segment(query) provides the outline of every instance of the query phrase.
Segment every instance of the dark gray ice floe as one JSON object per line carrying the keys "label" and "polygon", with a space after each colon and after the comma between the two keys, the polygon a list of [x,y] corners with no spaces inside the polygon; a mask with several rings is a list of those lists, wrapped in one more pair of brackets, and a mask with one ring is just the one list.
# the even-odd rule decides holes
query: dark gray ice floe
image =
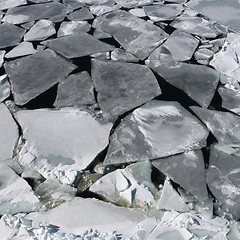
{"label": "dark gray ice floe", "polygon": [[110,137],[110,142],[108,151],[104,163],[106,164],[113,164],[134,162],[138,161],[153,160],[192,150],[200,149],[206,145],[206,139],[208,135],[208,132],[204,126],[192,115],[177,102],[169,102],[153,100],[138,108],[128,115],[123,120]]}
{"label": "dark gray ice floe", "polygon": [[38,21],[37,21],[24,36],[24,41],[39,41],[44,40],[53,35],[56,33],[55,27],[52,21],[50,20],[42,19]]}
{"label": "dark gray ice floe", "polygon": [[6,14],[2,21],[14,24],[19,24],[32,21],[43,19],[49,19],[53,21],[54,22],[58,22],[63,20],[69,12],[70,10],[64,5],[57,2],[50,2],[48,3],[38,4],[23,6],[21,6],[9,9]]}
{"label": "dark gray ice floe", "polygon": [[53,86],[66,76],[77,67],[59,56],[51,50],[44,50],[29,56],[18,59],[5,63],[4,67],[8,76],[10,80],[12,91],[16,105],[23,105],[39,95]]}
{"label": "dark gray ice floe", "polygon": [[145,62],[151,68],[161,76],[168,82],[174,86],[184,91],[188,96],[194,100],[199,104],[204,107],[208,107],[211,101],[214,96],[220,77],[220,73],[215,70],[205,66],[180,62],[175,61],[169,53],[164,47],[165,46],[161,46],[153,52]]}
{"label": "dark gray ice floe", "polygon": [[11,8],[22,5],[26,5],[27,4],[27,0],[17,0],[19,1],[13,0],[0,0],[0,10],[7,10],[5,9]]}
{"label": "dark gray ice floe", "polygon": [[0,25],[0,37],[1,35],[0,42],[0,49],[4,48],[18,45],[21,41],[24,34],[25,34],[26,30],[20,27],[18,27],[14,25],[6,23],[4,23]]}
{"label": "dark gray ice floe", "polygon": [[107,44],[98,40],[89,34],[85,33],[78,33],[80,34],[75,34],[67,36],[64,36],[60,38],[45,41],[46,46],[50,48],[67,58],[76,58],[90,55],[96,53],[100,53],[108,51],[113,50],[115,47],[109,44]]}
{"label": "dark gray ice floe", "polygon": [[81,73],[73,74],[67,77],[59,83],[58,88],[57,97],[54,106],[59,107],[76,107],[83,108],[92,105],[96,103],[94,96],[94,92],[92,80],[88,73],[86,72],[79,72]]}
{"label": "dark gray ice floe", "polygon": [[161,90],[158,84],[157,80],[154,75],[148,67],[139,64],[119,62],[113,61],[104,61],[92,60],[92,77],[97,93],[97,99],[100,107],[105,117],[106,118],[112,121],[114,121],[120,116],[126,112],[134,108],[139,106],[144,103],[151,100],[157,96],[161,94]]}
{"label": "dark gray ice floe", "polygon": [[[158,27],[139,18],[125,11],[119,10],[120,11],[115,11],[96,18],[94,21],[93,26],[94,28],[99,29],[112,35],[123,47],[126,51],[132,54],[142,60],[148,57],[151,52],[157,47],[166,39],[168,35],[164,31]],[[128,23],[131,22],[131,24]]]}
{"label": "dark gray ice floe", "polygon": [[90,20],[94,18],[93,16],[87,7],[83,7],[69,14],[67,17],[70,21],[77,21]]}
{"label": "dark gray ice floe", "polygon": [[9,84],[7,75],[6,74],[1,76],[0,77],[0,103],[4,101],[4,100],[10,96],[10,84]]}

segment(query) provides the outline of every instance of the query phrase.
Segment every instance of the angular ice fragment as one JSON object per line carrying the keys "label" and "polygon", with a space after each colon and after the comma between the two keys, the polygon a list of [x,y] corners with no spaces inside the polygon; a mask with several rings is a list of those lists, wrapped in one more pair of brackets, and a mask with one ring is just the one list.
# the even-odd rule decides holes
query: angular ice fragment
{"label": "angular ice fragment", "polygon": [[27,140],[20,153],[19,159],[19,163],[24,167],[35,169],[46,178],[51,178],[56,177],[62,182],[72,183],[78,175],[80,170],[85,169],[94,159],[108,144],[108,138],[112,125],[108,123],[104,124],[101,124],[89,114],[86,112],[74,109],[48,110],[19,111],[16,116],[19,123],[23,130],[23,138]]}
{"label": "angular ice fragment", "polygon": [[109,34],[97,29],[95,29],[93,34],[93,38],[94,37],[97,39],[101,39],[109,38],[113,37]]}
{"label": "angular ice fragment", "polygon": [[210,49],[205,48],[201,48],[197,50],[194,54],[194,56],[197,62],[204,65],[208,65],[210,61],[213,57],[214,55],[214,51]]}
{"label": "angular ice fragment", "polygon": [[47,46],[67,58],[74,58],[81,57],[93,54],[94,53],[99,53],[112,50],[115,48],[114,46],[104,43],[96,39],[89,34],[85,33],[81,33],[79,34],[74,34],[69,36],[65,36],[60,38],[49,40],[45,42]]}
{"label": "angular ice fragment", "polygon": [[207,199],[208,195],[205,176],[205,172],[203,155],[200,149],[196,151],[190,151],[182,154],[176,155],[161,159],[153,161],[153,165],[172,180],[177,183],[185,189],[191,192],[198,200],[203,201]]}
{"label": "angular ice fragment", "polygon": [[111,52],[111,59],[116,61],[129,62],[137,62],[140,60],[131,54],[127,52],[123,49],[119,48],[117,48]]}
{"label": "angular ice fragment", "polygon": [[63,3],[71,10],[79,9],[79,8],[84,6],[86,5],[84,1],[80,0],[63,0]]}
{"label": "angular ice fragment", "polygon": [[176,61],[183,61],[190,60],[193,54],[199,43],[199,41],[194,37],[190,34],[183,32],[179,30],[175,30],[166,41],[164,44]]}
{"label": "angular ice fragment", "polygon": [[99,29],[112,35],[123,47],[126,51],[134,55],[142,60],[149,56],[150,53],[164,41],[167,35],[163,30],[158,27],[143,20],[135,16],[130,13],[120,10],[119,11],[115,11],[96,18],[94,21],[93,26],[94,28]]}
{"label": "angular ice fragment", "polygon": [[15,122],[11,114],[8,109],[4,104],[0,104],[0,120],[1,118],[0,125],[0,130],[1,134],[0,137],[0,161],[6,160],[12,158],[13,156],[13,152],[19,136],[17,124]]}
{"label": "angular ice fragment", "polygon": [[6,23],[2,23],[4,24],[0,24],[0,37],[1,35],[0,42],[0,49],[8,47],[15,46],[19,44],[22,38],[26,31],[26,30],[20,27],[18,27],[14,25]]}
{"label": "angular ice fragment", "polygon": [[120,5],[116,4],[117,5],[110,6],[106,5],[92,6],[90,8],[91,13],[97,16],[100,16],[106,13],[111,12],[117,10],[121,7]]}
{"label": "angular ice fragment", "polygon": [[69,11],[69,9],[63,4],[56,2],[49,2],[51,3],[36,4],[24,6],[21,6],[9,9],[3,19],[4,22],[6,22],[14,24],[19,24],[32,21],[43,19],[49,19],[55,22],[58,22],[63,20],[66,16]]}
{"label": "angular ice fragment", "polygon": [[24,40],[27,41],[39,41],[44,40],[51,36],[55,34],[56,32],[53,22],[49,20],[44,19],[40,19],[42,20],[37,21],[24,36]]}
{"label": "angular ice fragment", "polygon": [[0,77],[0,103],[10,96],[10,84],[9,84],[7,75],[6,74],[1,76]]}
{"label": "angular ice fragment", "polygon": [[76,74],[73,74],[69,76],[60,82],[58,86],[57,97],[55,102],[54,105],[58,107],[76,107],[83,108],[92,105],[96,103],[94,96],[94,92],[92,80],[88,73],[84,71]]}
{"label": "angular ice fragment", "polygon": [[84,7],[80,8],[80,9],[73,12],[68,15],[67,18],[71,21],[77,21],[90,20],[94,18],[92,14],[90,12],[87,7]]}
{"label": "angular ice fragment", "polygon": [[136,8],[132,9],[128,12],[138,17],[146,17],[146,13],[145,13],[144,9],[140,8]]}
{"label": "angular ice fragment", "polygon": [[6,213],[14,214],[22,212],[30,212],[39,210],[41,206],[41,204],[38,199],[34,194],[34,193],[31,188],[26,181],[17,175],[13,170],[6,166],[0,165],[0,215],[2,215]]}
{"label": "angular ice fragment", "polygon": [[4,56],[7,58],[13,58],[23,56],[29,55],[33,54],[37,52],[33,47],[32,43],[28,42],[21,42],[19,45],[14,48]]}
{"label": "angular ice fragment", "polygon": [[18,105],[24,105],[29,101],[50,88],[57,83],[66,76],[77,67],[59,56],[53,51],[48,49],[48,50],[41,51],[32,55],[11,61],[6,63],[4,67],[9,77],[15,102]]}
{"label": "angular ice fragment", "polygon": [[30,21],[32,22],[29,22],[21,24],[21,28],[22,26],[23,28],[28,30],[34,25],[35,21]]}
{"label": "angular ice fragment", "polygon": [[0,67],[1,69],[3,62],[4,64],[4,57],[6,52],[7,51],[3,50],[1,51],[0,52]]}
{"label": "angular ice fragment", "polygon": [[117,3],[123,7],[126,8],[138,7],[147,5],[151,5],[154,1],[155,0],[116,0]]}
{"label": "angular ice fragment", "polygon": [[149,68],[145,66],[138,64],[120,62],[112,61],[106,61],[92,60],[92,77],[96,90],[98,93],[97,97],[99,105],[103,112],[106,118],[112,121],[116,120],[119,116],[128,111],[146,102],[151,100],[155,97],[161,94],[161,90],[155,77]]}
{"label": "angular ice fragment", "polygon": [[84,32],[88,32],[90,30],[91,26],[88,22],[84,21],[73,21],[69,22],[65,21],[63,22],[62,22],[59,29],[57,33],[57,37],[63,37],[61,36],[71,35],[77,33]]}
{"label": "angular ice fragment", "polygon": [[146,6],[145,5],[144,10],[146,14],[152,21],[156,22],[163,21],[167,21],[172,20],[178,16],[184,9],[182,5],[180,4],[158,4],[156,5]]}
{"label": "angular ice fragment", "polygon": [[205,141],[208,135],[208,132],[200,122],[177,102],[169,102],[153,100],[140,107],[124,118],[110,138],[110,143],[106,158],[104,162],[106,164],[114,164],[157,159],[186,151],[198,149],[206,145]]}
{"label": "angular ice fragment", "polygon": [[0,0],[0,10],[4,10],[10,8],[11,8],[22,5],[26,5],[27,3],[27,1],[25,0],[17,0],[19,1],[13,0]]}

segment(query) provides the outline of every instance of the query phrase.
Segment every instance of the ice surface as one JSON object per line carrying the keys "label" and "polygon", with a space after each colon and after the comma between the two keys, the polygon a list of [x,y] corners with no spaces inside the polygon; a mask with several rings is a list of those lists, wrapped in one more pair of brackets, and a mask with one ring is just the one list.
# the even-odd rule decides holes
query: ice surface
{"label": "ice surface", "polygon": [[51,36],[55,34],[56,32],[53,22],[49,20],[44,19],[40,19],[42,20],[37,21],[24,36],[24,40],[27,41],[39,41],[44,40]]}
{"label": "ice surface", "polygon": [[6,63],[4,67],[10,79],[12,90],[14,97],[15,103],[19,105],[24,105],[29,101],[53,86],[66,76],[77,67],[59,56],[51,50],[44,50],[32,55],[11,61]]}
{"label": "ice surface", "polygon": [[155,97],[161,94],[161,90],[155,77],[149,68],[145,66],[138,64],[120,62],[112,61],[106,61],[92,60],[92,77],[97,93],[98,91],[97,99],[100,107],[104,113],[106,118],[112,120],[116,120],[119,116],[132,109],[146,102],[151,100]]}
{"label": "ice surface", "polygon": [[123,49],[119,48],[117,48],[111,52],[111,59],[116,61],[129,62],[137,62],[140,60],[131,54],[127,52]]}
{"label": "ice surface", "polygon": [[10,96],[10,84],[9,84],[7,75],[6,74],[1,76],[0,77],[0,103]]}
{"label": "ice surface", "polygon": [[90,8],[91,13],[97,16],[100,16],[106,13],[111,12],[117,10],[121,7],[120,5],[116,4],[117,5],[110,6],[106,5],[92,6]]}
{"label": "ice surface", "polygon": [[3,19],[4,22],[6,22],[14,24],[19,24],[32,21],[43,19],[49,19],[55,22],[62,21],[66,16],[69,11],[69,9],[64,5],[57,2],[48,2],[50,3],[36,4],[25,6],[21,6],[9,9]]}
{"label": "ice surface", "polygon": [[63,22],[62,22],[59,29],[57,33],[57,37],[63,37],[61,36],[71,35],[77,33],[84,32],[88,32],[90,30],[91,26],[88,22],[84,21],[73,21],[69,22],[65,21]]}
{"label": "ice surface", "polygon": [[13,156],[13,152],[19,136],[18,132],[18,128],[11,114],[8,109],[5,105],[1,103],[0,106],[0,120],[1,118],[0,125],[0,133],[1,131],[0,138],[0,161],[6,160],[12,158]]}
{"label": "ice surface", "polygon": [[240,115],[240,91],[236,91],[229,89],[227,89],[223,87],[222,87],[218,89],[218,91],[222,99],[222,107],[223,107],[239,115]]}
{"label": "ice surface", "polygon": [[8,47],[15,46],[19,44],[22,38],[26,31],[26,30],[20,27],[15,26],[11,24],[5,23],[4,23],[0,25],[0,37],[1,35],[0,42],[0,49]]}
{"label": "ice surface", "polygon": [[232,30],[235,31],[239,32],[240,30],[240,14],[239,10],[240,6],[240,2],[237,0],[227,0],[229,1],[221,0],[190,0],[187,5],[193,9],[206,16],[215,21],[219,22],[228,27]]}
{"label": "ice surface", "polygon": [[94,96],[94,92],[92,80],[88,73],[84,71],[76,74],[73,74],[69,76],[65,79],[59,83],[58,88],[57,97],[55,102],[54,105],[58,107],[70,107],[72,106],[82,108],[96,103]]}
{"label": "ice surface", "polygon": [[169,102],[153,100],[140,107],[124,118],[110,138],[110,143],[106,158],[104,162],[106,164],[115,164],[148,160],[152,160],[191,150],[198,149],[205,146],[205,142],[208,132],[198,120],[186,110],[177,102]]}
{"label": "ice surface", "polygon": [[138,17],[146,17],[146,13],[145,13],[144,9],[140,8],[136,8],[129,10],[129,14],[130,13]]}
{"label": "ice surface", "polygon": [[80,9],[73,12],[68,15],[67,18],[71,21],[78,21],[89,20],[93,19],[93,16],[87,7],[84,7],[80,8]]}
{"label": "ice surface", "polygon": [[197,47],[199,43],[199,41],[194,37],[190,34],[183,32],[179,30],[177,30],[173,32],[164,44],[176,61],[183,61],[190,60]]}
{"label": "ice surface", "polygon": [[86,56],[91,54],[104,52],[112,50],[115,48],[114,46],[104,43],[96,39],[89,34],[85,33],[81,33],[79,34],[74,34],[69,36],[65,36],[57,39],[49,40],[45,42],[47,46],[62,55],[68,58],[74,58]]}
{"label": "ice surface", "polygon": [[121,11],[115,11],[96,18],[93,23],[93,27],[99,29],[112,35],[123,47],[126,51],[134,55],[140,59],[144,59],[149,56],[150,53],[164,41],[167,36],[165,32],[158,27],[143,20],[135,16],[130,13],[120,10]]}
{"label": "ice surface", "polygon": [[154,1],[155,0],[116,0],[117,3],[123,7],[126,8],[138,7],[147,5],[151,5]]}
{"label": "ice surface", "polygon": [[41,204],[38,199],[34,194],[31,188],[25,180],[20,177],[10,168],[6,166],[2,165],[0,165],[0,215],[2,215],[6,213],[15,214],[21,212],[28,212],[37,211],[41,208]]}
{"label": "ice surface", "polygon": [[146,62],[146,64],[161,76],[168,82],[178,88],[184,91],[188,96],[194,100],[199,104],[204,107],[208,107],[211,101],[214,96],[220,77],[220,73],[208,67],[199,65],[180,62],[175,61],[171,55],[167,54],[165,48],[161,46],[151,54]]}
{"label": "ice surface", "polygon": [[180,4],[160,4],[156,5],[146,6],[145,5],[144,10],[146,14],[152,21],[156,22],[163,21],[167,21],[172,20],[178,16],[184,9],[182,5]]}
{"label": "ice surface", "polygon": [[205,172],[203,155],[200,149],[196,151],[190,151],[182,154],[176,155],[161,159],[153,161],[153,165],[172,180],[177,183],[185,189],[191,192],[198,200],[203,201],[207,199],[208,195],[205,176]]}
{"label": "ice surface", "polygon": [[17,0],[19,1],[13,0],[0,0],[0,10],[3,10],[14,7],[27,4],[27,1],[25,0]]}
{"label": "ice surface", "polygon": [[96,39],[100,39],[111,38],[111,35],[100,30],[96,29],[95,28],[93,35]]}
{"label": "ice surface", "polygon": [[221,203],[221,208],[228,214],[232,215],[234,219],[238,220],[240,217],[240,190],[239,186],[240,162],[240,157],[235,156],[228,154],[224,152],[217,145],[211,147],[210,156],[209,167],[207,171],[207,182],[210,189],[212,193],[215,197]]}
{"label": "ice surface", "polygon": [[33,54],[37,52],[33,47],[33,44],[29,42],[21,42],[19,45],[14,48],[9,52],[5,55],[5,58],[13,58],[23,56],[29,55]]}
{"label": "ice surface", "polygon": [[187,204],[183,201],[181,197],[173,187],[169,179],[167,178],[164,183],[164,184],[160,200],[159,201],[157,207],[159,209],[172,210],[181,212],[185,212],[189,211],[189,208]]}
{"label": "ice surface", "polygon": [[94,159],[108,144],[108,138],[112,125],[113,124],[101,124],[86,112],[73,109],[52,110],[42,109],[44,110],[20,111],[17,114],[17,119],[23,130],[23,136],[26,142],[21,151],[19,162],[22,166],[35,169],[46,178],[50,178],[57,177],[61,182],[71,184],[78,175],[80,170],[85,169]]}

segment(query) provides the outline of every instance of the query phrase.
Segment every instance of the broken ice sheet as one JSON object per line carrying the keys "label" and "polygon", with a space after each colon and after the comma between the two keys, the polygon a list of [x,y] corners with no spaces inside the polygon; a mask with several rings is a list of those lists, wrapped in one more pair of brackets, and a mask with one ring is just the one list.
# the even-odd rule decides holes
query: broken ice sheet
{"label": "broken ice sheet", "polygon": [[214,55],[214,51],[210,49],[206,48],[199,48],[194,54],[194,56],[197,62],[204,65],[208,65],[211,59],[212,59]]}
{"label": "broken ice sheet", "polygon": [[51,36],[55,34],[56,32],[53,22],[49,20],[44,19],[40,19],[42,20],[37,21],[24,36],[24,40],[27,41],[39,41],[44,40]]}
{"label": "broken ice sheet", "polygon": [[164,41],[167,35],[162,29],[135,16],[130,13],[120,10],[119,11],[115,11],[96,18],[93,23],[93,28],[99,29],[112,35],[123,47],[126,51],[134,55],[142,60],[149,56],[150,53]]}
{"label": "broken ice sheet", "polygon": [[6,213],[15,214],[21,212],[28,212],[37,211],[40,209],[41,205],[40,201],[38,199],[34,194],[34,193],[31,188],[25,180],[20,177],[10,168],[6,166],[2,165],[0,165],[0,215],[2,215]]}
{"label": "broken ice sheet", "polygon": [[48,49],[48,50],[41,51],[32,55],[11,61],[6,63],[4,67],[9,77],[10,81],[15,102],[18,105],[24,105],[29,101],[50,88],[57,83],[66,76],[77,67],[59,56],[53,51]]}
{"label": "broken ice sheet", "polygon": [[199,43],[199,41],[194,37],[190,34],[183,32],[179,30],[175,30],[165,42],[164,45],[168,49],[175,60],[179,61],[183,61],[190,60]]}
{"label": "broken ice sheet", "polygon": [[90,20],[94,18],[93,15],[92,15],[87,7],[83,7],[69,14],[67,17],[70,21],[77,21]]}
{"label": "broken ice sheet", "polygon": [[149,68],[146,66],[138,64],[128,63],[113,61],[106,61],[92,60],[92,77],[95,88],[98,93],[97,97],[99,105],[103,112],[106,119],[114,121],[121,115],[126,112],[146,102],[151,100],[155,97],[161,94],[161,90],[155,77]]}
{"label": "broken ice sheet", "polygon": [[123,49],[119,48],[117,48],[111,52],[111,59],[116,61],[129,62],[137,62],[140,60],[131,54],[127,52]]}
{"label": "broken ice sheet", "polygon": [[112,125],[113,124],[101,124],[86,112],[75,109],[49,110],[44,109],[40,110],[19,111],[16,116],[16,117],[23,130],[23,138],[27,140],[19,155],[19,163],[24,167],[35,169],[46,178],[58,178],[61,182],[70,184],[78,177],[79,171],[86,168],[94,159],[108,144],[108,138]]}
{"label": "broken ice sheet", "polygon": [[146,6],[145,5],[144,10],[146,14],[152,21],[156,22],[163,21],[167,21],[172,20],[178,16],[184,9],[182,5],[180,4],[154,4],[156,5]]}
{"label": "broken ice sheet", "polygon": [[154,185],[151,180],[151,162],[141,162],[129,165],[126,169],[117,169],[116,171],[109,173],[101,178],[90,187],[90,191],[100,195],[108,201],[112,202],[118,205],[132,207],[143,207],[141,208],[150,207],[156,207],[156,200],[159,196],[158,189]]}
{"label": "broken ice sheet", "polygon": [[9,52],[5,55],[5,58],[14,58],[22,56],[30,55],[36,53],[37,51],[33,48],[33,44],[29,42],[21,42],[19,45],[14,48]]}
{"label": "broken ice sheet", "polygon": [[0,106],[0,120],[1,118],[0,125],[0,133],[1,131],[0,138],[0,161],[9,159],[13,157],[13,153],[19,137],[18,129],[17,125],[8,109],[5,105],[1,103]]}
{"label": "broken ice sheet", "polygon": [[154,1],[155,0],[116,0],[117,3],[123,7],[126,8],[138,7],[147,5],[151,5]]}
{"label": "broken ice sheet", "polygon": [[74,58],[81,57],[89,55],[96,53],[99,53],[109,51],[114,49],[115,47],[109,44],[107,44],[96,39],[92,36],[90,34],[84,33],[78,33],[80,34],[75,34],[68,36],[64,36],[60,38],[55,39],[44,42],[47,46],[67,58]]}
{"label": "broken ice sheet", "polygon": [[20,27],[18,27],[14,25],[6,23],[2,23],[4,24],[0,24],[0,37],[1,35],[0,42],[0,49],[4,48],[18,45],[21,41],[22,38],[26,31],[26,30]]}
{"label": "broken ice sheet", "polygon": [[208,107],[211,101],[214,96],[220,77],[220,73],[215,70],[205,66],[180,62],[175,61],[175,60],[166,49],[164,46],[160,46],[149,56],[148,60],[145,61],[148,66],[161,76],[169,83],[178,88],[182,90],[191,98],[199,104],[204,107]]}
{"label": "broken ice sheet", "polygon": [[238,0],[227,0],[229,1],[221,0],[192,0],[187,3],[189,7],[208,17],[213,20],[219,22],[228,27],[232,30],[238,32],[240,31],[240,14],[239,10],[240,8],[240,4]]}
{"label": "broken ice sheet", "polygon": [[6,14],[2,21],[14,24],[19,24],[32,21],[43,19],[49,19],[55,22],[58,22],[63,20],[66,16],[69,11],[69,9],[63,4],[56,2],[50,2],[48,3],[36,4],[24,6],[21,6],[9,9]]}
{"label": "broken ice sheet", "polygon": [[27,0],[17,0],[19,1],[13,0],[0,0],[0,10],[7,10],[5,9],[11,8],[22,5],[26,5],[27,4]]}
{"label": "broken ice sheet", "polygon": [[114,164],[150,160],[164,157],[191,150],[198,149],[206,145],[205,141],[208,135],[208,132],[200,122],[177,102],[169,102],[153,100],[140,107],[124,118],[115,131],[110,137],[110,145],[104,163],[106,164]]}
{"label": "broken ice sheet", "polygon": [[208,195],[205,176],[205,172],[203,155],[200,149],[195,151],[190,151],[185,153],[172,156],[152,161],[153,165],[172,180],[177,183],[185,189],[191,192],[198,200],[203,201],[207,199]]}
{"label": "broken ice sheet", "polygon": [[84,21],[71,21],[69,22],[65,21],[63,22],[62,22],[59,29],[57,33],[57,37],[60,37],[70,35],[81,32],[87,32],[91,29],[91,25],[88,22]]}
{"label": "broken ice sheet", "polygon": [[10,96],[10,84],[9,84],[7,75],[6,74],[1,76],[0,77],[0,103]]}
{"label": "broken ice sheet", "polygon": [[65,79],[60,82],[58,86],[57,97],[54,106],[61,107],[76,107],[83,108],[92,105],[96,103],[94,95],[94,92],[92,80],[88,73],[84,71],[76,74],[73,74],[69,76]]}

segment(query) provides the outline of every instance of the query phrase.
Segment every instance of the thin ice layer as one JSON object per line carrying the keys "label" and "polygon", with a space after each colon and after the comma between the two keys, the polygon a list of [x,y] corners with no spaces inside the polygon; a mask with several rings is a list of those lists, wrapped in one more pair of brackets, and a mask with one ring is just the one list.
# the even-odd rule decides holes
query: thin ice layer
{"label": "thin ice layer", "polygon": [[126,51],[134,55],[142,60],[148,57],[150,53],[164,41],[167,35],[163,30],[158,27],[139,18],[125,11],[119,10],[120,11],[115,11],[96,18],[94,21],[93,26],[94,28],[99,29],[112,35],[123,47]]}
{"label": "thin ice layer", "polygon": [[18,105],[24,105],[32,99],[36,97],[40,94],[47,90],[57,83],[66,76],[72,71],[76,68],[76,66],[64,59],[59,56],[53,51],[48,49],[48,50],[41,51],[29,56],[14,60],[6,63],[4,67],[9,77],[15,102]]}
{"label": "thin ice layer", "polygon": [[97,99],[100,107],[103,111],[106,118],[112,121],[116,120],[119,116],[132,109],[146,102],[151,100],[155,97],[161,94],[161,90],[155,77],[149,68],[145,66],[139,64],[127,63],[112,61],[106,61],[92,60],[92,77],[94,85],[98,94]]}
{"label": "thin ice layer", "polygon": [[59,178],[61,182],[71,184],[75,179],[79,171],[86,168],[94,159],[108,144],[108,138],[112,124],[101,124],[86,112],[73,109],[65,109],[56,111],[44,109],[43,110],[19,111],[17,114],[17,119],[23,130],[23,136],[26,142],[20,153],[19,162],[22,166],[35,169],[46,178],[53,177]]}
{"label": "thin ice layer", "polygon": [[150,160],[160,158],[187,151],[201,148],[206,145],[205,141],[208,135],[208,132],[200,122],[177,102],[169,102],[153,100],[140,107],[124,118],[110,138],[110,143],[106,158],[104,162],[106,164],[112,164]]}

